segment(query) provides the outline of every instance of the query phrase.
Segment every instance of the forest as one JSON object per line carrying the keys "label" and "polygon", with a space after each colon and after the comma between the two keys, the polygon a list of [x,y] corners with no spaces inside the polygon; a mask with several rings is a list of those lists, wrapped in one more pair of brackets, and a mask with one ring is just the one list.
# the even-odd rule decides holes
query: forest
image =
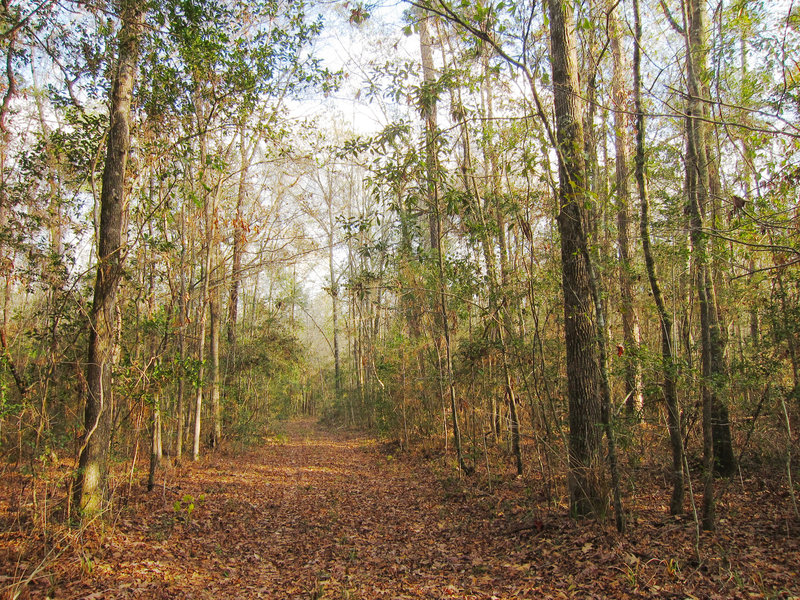
{"label": "forest", "polygon": [[0,0],[0,283],[0,593],[10,598],[280,598],[797,597],[800,593],[800,433],[800,7],[787,0],[147,0]]}

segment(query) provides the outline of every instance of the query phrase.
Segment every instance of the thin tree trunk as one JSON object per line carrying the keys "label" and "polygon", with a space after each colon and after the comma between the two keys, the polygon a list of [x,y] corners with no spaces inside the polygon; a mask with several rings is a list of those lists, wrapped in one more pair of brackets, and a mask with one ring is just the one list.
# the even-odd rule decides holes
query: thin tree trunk
{"label": "thin tree trunk", "polygon": [[179,282],[179,326],[177,332],[180,364],[178,382],[176,414],[175,454],[177,461],[182,458],[185,433],[184,421],[186,412],[185,403],[186,359],[186,327],[188,319],[188,302],[186,286],[186,237],[185,233],[186,223],[186,207],[185,202],[181,204],[180,242]]}
{"label": "thin tree trunk", "polygon": [[[429,200],[437,193],[434,189],[438,185],[435,176],[438,166],[435,148],[437,144],[436,138],[438,128],[436,96],[433,92],[432,88],[436,80],[436,71],[433,60],[432,48],[434,43],[431,36],[429,23],[430,19],[429,15],[422,14],[419,23],[420,49],[423,72],[423,91],[421,95],[421,111],[425,124],[426,173],[428,179],[426,183]],[[434,251],[437,247],[437,232],[438,228],[436,211],[432,210],[429,214],[429,228],[430,248]]]}
{"label": "thin tree trunk", "polygon": [[621,42],[617,16],[610,18],[610,38],[613,62],[613,76],[612,81],[614,108],[615,172],[617,199],[617,221],[619,253],[620,309],[622,319],[624,347],[626,408],[630,415],[640,416],[643,405],[641,373],[639,368],[638,349],[640,341],[638,319],[634,309],[633,286],[634,273],[630,254],[629,229],[629,207],[630,201],[628,161],[628,145],[626,119],[626,104],[624,87]]}
{"label": "thin tree trunk", "polygon": [[[501,318],[499,325],[501,350],[503,363],[506,392],[509,410],[512,450],[515,460],[516,469],[519,476],[523,475],[523,462],[522,458],[520,424],[518,413],[518,400],[513,383],[509,358],[509,345],[506,337],[513,335],[514,329],[511,314],[509,310],[508,288],[509,282],[508,248],[507,244],[505,219],[500,199],[500,178],[494,151],[490,140],[488,145],[490,172],[490,179],[492,183],[492,194],[495,199],[495,211],[497,223],[500,265],[499,294],[499,307]],[[487,105],[489,109],[488,117],[491,122],[493,118],[491,90],[487,83]],[[488,79],[490,75],[487,69],[484,76]]]}
{"label": "thin tree trunk", "polygon": [[[490,168],[491,195],[495,204],[500,255],[500,273],[498,274],[493,241],[489,234],[489,226],[484,208],[481,202],[481,193],[474,176],[473,169],[469,130],[466,120],[460,119],[460,125],[462,133],[464,162],[462,169],[465,189],[473,201],[475,213],[479,216],[481,225],[481,240],[484,258],[488,272],[490,316],[497,328],[500,345],[504,384],[504,395],[508,406],[511,447],[518,476],[523,474],[523,465],[520,438],[520,430],[516,396],[508,356],[507,336],[513,332],[513,325],[507,307],[506,285],[507,281],[507,254],[505,234],[505,225],[499,198],[499,177],[491,148],[491,142],[487,142],[486,153]],[[488,122],[492,121],[491,100],[491,92],[488,83],[484,83],[488,113]],[[484,69],[484,78],[489,79],[488,69]],[[462,102],[459,96],[458,103]]]}
{"label": "thin tree trunk", "polygon": [[199,460],[200,452],[203,392],[205,373],[205,342],[207,322],[206,318],[207,308],[210,298],[210,284],[212,260],[213,232],[213,217],[215,210],[215,202],[206,196],[206,251],[204,264],[202,297],[198,309],[199,324],[198,345],[198,361],[199,365],[196,386],[193,439],[192,458],[193,462]]}
{"label": "thin tree trunk", "polygon": [[160,392],[156,392],[153,398],[153,402],[151,428],[151,442],[149,468],[147,490],[151,491],[155,484],[155,476],[162,457],[161,434],[161,420],[160,397]]}
{"label": "thin tree trunk", "polygon": [[706,51],[703,39],[705,0],[686,0],[684,21],[686,34],[688,99],[686,124],[687,134],[686,175],[690,224],[690,236],[695,266],[695,279],[700,315],[704,471],[704,490],[702,524],[704,529],[713,530],[715,525],[713,413],[715,370],[718,366],[715,362],[713,344],[718,343],[718,332],[712,331],[717,325],[714,312],[707,235],[704,228],[702,211],[706,203],[708,186],[708,172],[703,147],[706,138],[703,130],[700,79],[705,68]]}
{"label": "thin tree trunk", "polygon": [[600,373],[601,419],[607,440],[609,469],[611,477],[616,529],[624,533],[626,526],[622,504],[617,452],[613,420],[613,407],[608,369],[608,358],[606,332],[606,314],[593,264],[591,254],[587,250],[585,258],[588,270],[589,282],[595,308],[597,345],[598,351],[598,364]]}
{"label": "thin tree trunk", "polygon": [[211,405],[212,427],[210,442],[211,448],[218,448],[222,438],[221,382],[220,355],[220,338],[221,322],[219,300],[215,289],[209,300],[210,324],[210,355]]}
{"label": "thin tree trunk", "polygon": [[339,402],[342,396],[342,384],[340,358],[339,337],[339,290],[338,279],[335,272],[334,265],[334,235],[335,229],[333,205],[333,199],[331,196],[328,203],[328,240],[329,244],[328,261],[330,284],[330,290],[332,306],[333,345],[334,359],[334,397],[336,402]]}
{"label": "thin tree trunk", "polygon": [[229,293],[227,332],[227,339],[230,353],[234,352],[236,341],[236,329],[238,318],[239,293],[241,282],[242,259],[245,243],[245,225],[243,213],[246,196],[247,179],[250,163],[245,136],[246,126],[242,124],[240,130],[240,161],[241,159],[236,205],[236,214],[233,225],[233,237],[231,283]]}
{"label": "thin tree trunk", "polygon": [[199,461],[200,451],[202,413],[203,393],[203,383],[205,376],[205,348],[206,326],[206,314],[210,260],[210,256],[207,255],[205,266],[205,278],[203,286],[203,296],[200,301],[198,309],[199,326],[198,343],[198,369],[195,394],[193,428],[192,461]]}
{"label": "thin tree trunk", "polygon": [[[64,251],[62,222],[63,218],[62,199],[59,193],[58,173],[58,160],[51,139],[52,132],[47,119],[42,95],[38,93],[34,95],[39,125],[42,133],[48,171],[47,180],[49,191],[47,211],[48,211],[49,250],[52,256],[62,258]],[[39,420],[36,433],[36,449],[38,453],[44,432],[50,429],[50,421],[48,410],[48,399],[50,387],[59,359],[58,335],[59,311],[56,306],[65,284],[64,272],[58,263],[47,271],[49,287],[47,297],[49,319],[50,341],[48,349],[48,369],[41,384],[41,398]],[[34,86],[39,90],[42,86],[37,75],[36,66],[37,61],[30,61],[31,75]],[[3,191],[0,201],[3,205],[7,202]],[[5,218],[0,216],[0,224],[5,229]],[[9,362],[9,366],[13,370],[13,363]],[[17,389],[28,389],[25,385],[21,388]],[[6,361],[11,358],[6,354]],[[5,162],[0,158],[0,164]],[[4,189],[4,184],[0,183]]]}
{"label": "thin tree trunk", "polygon": [[437,307],[445,350],[444,378],[446,378],[451,412],[454,445],[456,450],[459,469],[467,471],[463,458],[457,402],[452,366],[450,326],[447,312],[446,289],[442,239],[442,219],[439,193],[437,145],[437,123],[436,100],[431,88],[435,82],[436,76],[432,52],[433,43],[430,32],[428,15],[422,15],[420,22],[420,48],[423,70],[423,83],[424,89],[420,99],[420,106],[425,125],[426,191],[430,210],[429,223],[431,248],[435,255],[438,278],[438,294]]}
{"label": "thin tree trunk", "polygon": [[[781,309],[782,327],[787,330],[791,327],[790,323],[792,319],[790,312],[795,304],[787,302],[788,298],[788,294],[784,284],[782,270],[777,268],[776,273],[775,282]],[[792,368],[793,382],[793,390],[797,390],[800,383],[800,366],[798,363],[798,353],[796,345],[795,336],[791,333],[786,336],[787,350]],[[774,264],[778,264],[773,256]]]}
{"label": "thin tree trunk", "polygon": [[645,117],[642,105],[641,92],[641,43],[642,31],[639,10],[639,0],[634,0],[633,6],[634,14],[634,109],[636,117],[636,141],[635,172],[641,209],[640,218],[640,233],[647,274],[660,322],[661,340],[662,370],[664,381],[664,396],[666,407],[672,459],[672,480],[673,488],[670,503],[670,514],[678,514],[683,511],[684,493],[683,466],[683,444],[680,412],[678,404],[676,379],[677,375],[672,339],[673,327],[671,316],[666,307],[656,271],[651,245],[649,205],[645,151]]}

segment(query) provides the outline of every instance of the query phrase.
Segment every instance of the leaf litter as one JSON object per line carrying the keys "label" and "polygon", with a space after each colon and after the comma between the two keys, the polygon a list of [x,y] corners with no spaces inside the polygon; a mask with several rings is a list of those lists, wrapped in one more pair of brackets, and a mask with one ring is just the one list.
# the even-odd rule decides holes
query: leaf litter
{"label": "leaf litter", "polygon": [[666,516],[656,490],[632,503],[630,531],[623,537],[607,523],[571,521],[563,507],[538,512],[535,521],[520,525],[528,512],[523,481],[510,477],[487,492],[467,480],[442,479],[428,463],[412,453],[398,457],[385,454],[374,440],[349,432],[325,430],[308,419],[287,424],[286,435],[246,454],[217,453],[198,463],[165,468],[160,487],[149,493],[135,485],[115,523],[87,532],[79,552],[63,552],[21,591],[19,598],[185,599],[292,598],[321,599],[458,599],[503,600],[527,598],[800,598],[800,547],[796,528],[787,523],[771,491],[755,486],[726,495],[718,532],[701,536],[699,561],[695,549],[693,520]]}

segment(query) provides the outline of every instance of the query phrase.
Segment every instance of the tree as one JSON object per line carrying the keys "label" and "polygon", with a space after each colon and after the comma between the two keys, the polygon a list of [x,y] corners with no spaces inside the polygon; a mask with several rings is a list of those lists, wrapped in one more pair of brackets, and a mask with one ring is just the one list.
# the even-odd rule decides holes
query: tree
{"label": "tree", "polygon": [[430,244],[437,270],[437,306],[444,350],[444,365],[440,372],[440,377],[444,378],[449,399],[453,431],[453,437],[459,468],[467,471],[463,456],[461,433],[457,405],[452,356],[452,340],[447,305],[444,259],[443,224],[440,177],[439,172],[437,106],[439,92],[431,50],[433,44],[429,26],[431,18],[426,12],[420,20],[420,47],[423,69],[423,78],[419,96],[419,107],[424,120],[425,134],[425,178],[424,183],[426,200],[429,208]]}
{"label": "tree", "polygon": [[614,107],[615,181],[617,204],[617,225],[620,293],[620,311],[622,319],[624,347],[622,352],[625,359],[625,384],[626,406],[629,413],[639,416],[643,408],[642,384],[638,358],[640,339],[639,325],[634,305],[633,287],[635,276],[631,253],[629,233],[630,225],[629,205],[630,201],[628,140],[626,118],[626,96],[624,86],[621,34],[618,14],[611,14],[609,21],[609,33],[613,64],[612,89]]}
{"label": "tree", "polygon": [[[703,80],[708,77],[705,19],[705,0],[686,0],[684,7],[684,35],[686,42],[686,66],[688,93],[686,125],[686,184],[690,222],[690,236],[693,252],[696,288],[700,307],[701,358],[702,372],[704,473],[703,525],[705,529],[715,529],[715,506],[713,480],[716,455],[722,467],[724,460],[714,446],[715,424],[720,415],[718,390],[723,383],[724,374],[723,341],[714,286],[703,214],[708,204],[710,181],[710,151],[705,121],[708,113],[704,105],[707,87]],[[733,465],[725,465],[725,471]]]}
{"label": "tree", "polygon": [[642,77],[641,73],[642,31],[639,0],[633,1],[634,24],[634,53],[633,60],[634,82],[634,109],[636,121],[635,175],[640,205],[640,234],[647,275],[660,323],[661,345],[661,368],[663,376],[663,394],[666,406],[672,461],[671,470],[673,489],[670,502],[670,514],[678,514],[683,511],[684,489],[683,473],[684,463],[683,440],[680,411],[677,394],[677,369],[673,348],[673,322],[664,300],[661,285],[657,275],[655,261],[652,250],[650,226],[650,201],[648,185],[645,146],[646,123],[642,100]]}
{"label": "tree", "polygon": [[116,296],[126,251],[123,236],[126,201],[127,164],[130,150],[131,102],[143,27],[144,7],[136,0],[121,0],[119,7],[121,24],[118,40],[118,54],[113,76],[110,111],[110,121],[100,203],[100,221],[98,230],[97,271],[90,317],[89,345],[86,376],[87,388],[83,436],[75,492],[75,504],[87,517],[102,511],[108,468],[107,464],[113,415],[113,401],[112,374],[116,333],[118,326]]}
{"label": "tree", "polygon": [[606,498],[601,479],[601,413],[599,391],[600,386],[595,335],[591,313],[592,301],[584,211],[587,203],[588,184],[583,153],[584,144],[581,102],[578,81],[574,15],[568,4],[559,0],[547,0],[550,25],[551,61],[559,170],[558,225],[560,236],[564,301],[564,331],[566,347],[567,389],[569,405],[569,484],[571,512],[576,516],[599,515],[606,511]]}

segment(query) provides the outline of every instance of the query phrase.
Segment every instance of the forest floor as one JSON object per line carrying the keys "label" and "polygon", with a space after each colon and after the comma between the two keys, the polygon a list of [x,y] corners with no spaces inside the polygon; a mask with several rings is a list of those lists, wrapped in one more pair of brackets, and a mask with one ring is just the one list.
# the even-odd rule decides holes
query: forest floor
{"label": "forest floor", "polygon": [[[28,556],[0,566],[0,589],[17,598],[266,599],[501,599],[524,598],[800,598],[800,540],[797,527],[775,516],[775,490],[737,491],[738,501],[726,503],[717,533],[702,535],[696,555],[694,520],[669,518],[654,494],[639,507],[631,506],[634,517],[627,535],[617,534],[610,524],[572,521],[562,508],[531,512],[529,483],[510,477],[485,490],[411,454],[397,456],[373,440],[351,433],[325,430],[309,420],[287,423],[284,434],[245,454],[217,453],[198,463],[166,468],[160,475],[159,486],[149,493],[135,484],[113,522],[82,531],[80,551],[68,544],[34,569]],[[0,531],[0,551],[16,543],[13,530]],[[26,586],[13,585],[25,571],[33,574]]]}

